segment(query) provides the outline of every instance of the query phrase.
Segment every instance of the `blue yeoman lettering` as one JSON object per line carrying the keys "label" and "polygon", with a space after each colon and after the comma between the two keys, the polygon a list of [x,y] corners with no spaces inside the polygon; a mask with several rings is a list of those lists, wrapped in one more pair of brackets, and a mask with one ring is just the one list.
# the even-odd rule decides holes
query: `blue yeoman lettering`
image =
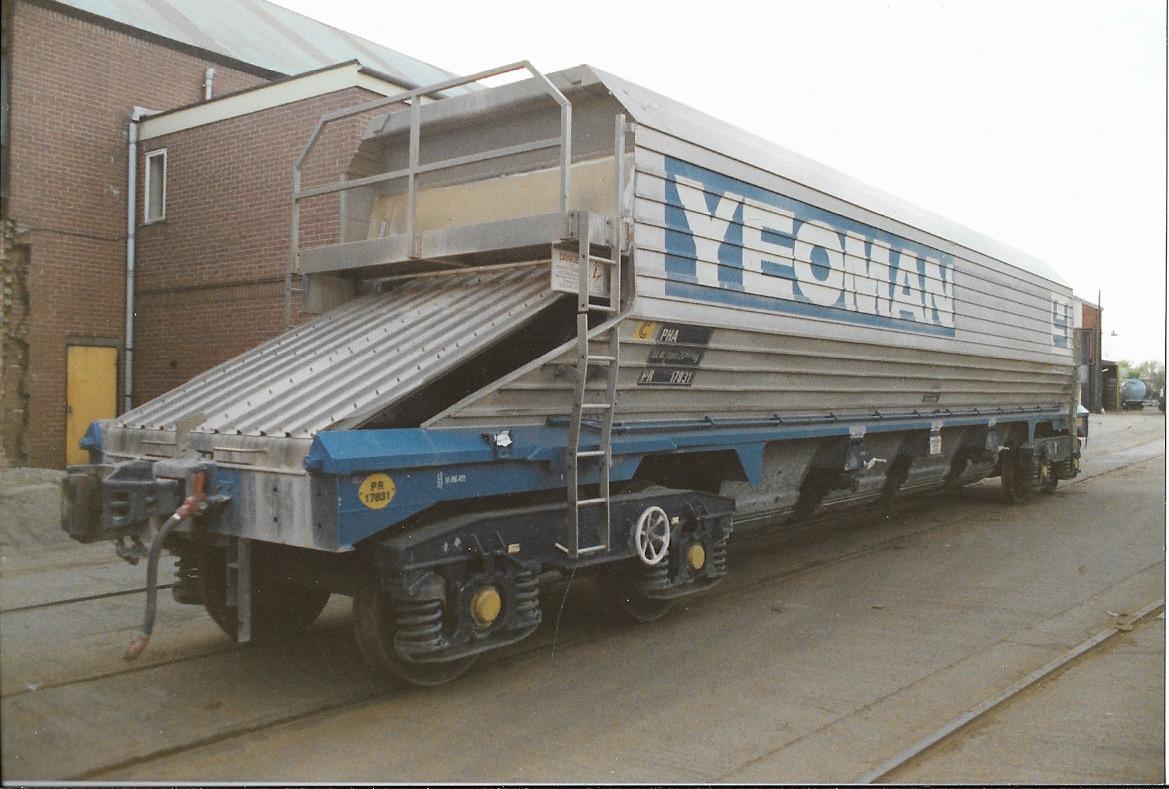
{"label": "blue yeoman lettering", "polygon": [[666,293],[681,297],[945,336],[954,336],[954,261],[951,255],[844,217],[670,157],[666,159]]}

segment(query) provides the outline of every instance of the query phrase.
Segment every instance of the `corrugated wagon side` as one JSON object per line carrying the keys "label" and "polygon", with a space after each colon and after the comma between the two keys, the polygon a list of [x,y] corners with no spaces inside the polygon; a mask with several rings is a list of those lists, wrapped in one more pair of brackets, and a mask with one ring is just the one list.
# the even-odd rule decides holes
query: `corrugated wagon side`
{"label": "corrugated wagon side", "polygon": [[[458,79],[325,116],[305,154],[326,124],[383,107],[341,181],[305,187],[296,169],[290,272],[303,275],[306,308],[322,315],[89,433],[90,465],[69,470],[64,525],[79,540],[115,539],[123,556],[148,559],[150,600],[140,652],[151,632],[158,554],[166,548],[181,557],[175,599],[203,604],[228,634],[242,641],[308,626],[333,592],[352,595],[358,644],[373,666],[411,682],[429,685],[459,676],[481,653],[529,636],[542,620],[537,585],[553,575],[601,573],[618,609],[643,622],[664,615],[677,598],[705,590],[726,575],[726,542],[735,526],[805,517],[834,506],[886,506],[898,496],[1001,476],[1007,500],[1018,502],[1077,474],[1079,453],[1069,289],[1041,263],[630,83],[585,66],[545,76],[522,63],[467,78],[527,69],[528,80],[426,102]],[[341,194],[341,243],[301,250],[296,229],[302,205]]]}

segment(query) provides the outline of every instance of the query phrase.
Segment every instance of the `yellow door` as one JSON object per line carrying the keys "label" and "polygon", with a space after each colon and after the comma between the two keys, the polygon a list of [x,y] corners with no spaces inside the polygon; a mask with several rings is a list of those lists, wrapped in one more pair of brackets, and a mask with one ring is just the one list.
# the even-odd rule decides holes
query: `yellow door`
{"label": "yellow door", "polygon": [[88,454],[79,447],[79,442],[94,420],[116,417],[116,391],[117,349],[113,347],[70,345],[67,350],[66,464],[83,464],[88,462]]}

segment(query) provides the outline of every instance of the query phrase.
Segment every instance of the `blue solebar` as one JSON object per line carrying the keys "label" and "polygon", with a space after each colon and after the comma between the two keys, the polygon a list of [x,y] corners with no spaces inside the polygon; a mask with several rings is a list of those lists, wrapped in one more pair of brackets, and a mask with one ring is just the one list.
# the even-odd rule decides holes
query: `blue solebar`
{"label": "blue solebar", "polygon": [[[488,433],[478,429],[399,429],[326,431],[316,435],[304,463],[308,471],[336,478],[338,541],[350,546],[440,502],[562,488],[566,483],[564,460],[568,433],[565,423],[544,426],[502,426]],[[644,457],[656,454],[734,450],[750,483],[762,482],[764,446],[773,441],[845,436],[859,425],[868,433],[906,431],[988,424],[991,417],[1002,423],[1027,421],[1029,437],[1034,435],[1036,424],[1048,422],[1058,429],[1066,428],[1067,412],[1059,405],[1029,409],[976,409],[860,415],[683,420],[618,424],[614,426],[610,480],[620,482],[632,479]],[[364,505],[358,495],[362,483],[372,473],[384,473],[392,479],[393,491],[389,504],[376,510]],[[581,485],[597,482],[595,462],[583,461]],[[493,446],[490,435],[506,429],[513,443],[505,448]],[[597,449],[597,433],[587,427],[581,449]]]}

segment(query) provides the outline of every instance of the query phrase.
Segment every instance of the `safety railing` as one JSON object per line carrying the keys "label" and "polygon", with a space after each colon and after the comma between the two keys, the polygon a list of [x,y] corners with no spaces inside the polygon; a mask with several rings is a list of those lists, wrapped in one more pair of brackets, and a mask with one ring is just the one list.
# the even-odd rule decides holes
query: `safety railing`
{"label": "safety railing", "polygon": [[[416,225],[417,180],[420,175],[470,164],[535,151],[559,147],[561,176],[558,209],[562,236],[569,236],[569,219],[568,206],[571,187],[571,103],[555,85],[529,62],[525,60],[503,66],[425,86],[323,115],[318,121],[306,145],[294,163],[290,245],[285,274],[284,317],[286,329],[291,323],[292,274],[297,269],[299,259],[300,205],[303,200],[403,178],[407,179],[407,201],[406,234],[409,240],[409,258],[421,258],[421,237]],[[419,163],[422,97],[519,70],[527,70],[539,85],[560,107],[560,137],[537,140],[424,164]],[[339,120],[400,103],[409,103],[410,125],[408,164],[405,168],[351,180],[345,179],[323,186],[302,190],[302,168],[326,126]],[[390,122],[388,114],[382,129]]]}

